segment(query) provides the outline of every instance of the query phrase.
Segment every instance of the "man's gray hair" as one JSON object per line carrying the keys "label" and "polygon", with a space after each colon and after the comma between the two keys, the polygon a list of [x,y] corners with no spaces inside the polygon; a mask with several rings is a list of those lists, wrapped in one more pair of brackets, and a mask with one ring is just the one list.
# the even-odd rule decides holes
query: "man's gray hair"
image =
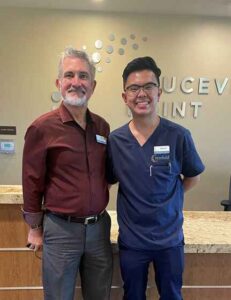
{"label": "man's gray hair", "polygon": [[96,79],[95,78],[95,67],[93,63],[90,59],[86,52],[79,50],[76,49],[71,46],[65,48],[64,52],[61,53],[61,55],[58,67],[58,78],[60,79],[62,75],[63,69],[63,62],[66,57],[71,57],[78,58],[85,61],[88,65],[89,67],[92,80]]}

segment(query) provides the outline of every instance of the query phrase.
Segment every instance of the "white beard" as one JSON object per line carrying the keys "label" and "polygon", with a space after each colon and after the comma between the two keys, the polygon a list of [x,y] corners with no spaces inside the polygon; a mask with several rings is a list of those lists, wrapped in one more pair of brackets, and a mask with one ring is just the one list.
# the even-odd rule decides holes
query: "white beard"
{"label": "white beard", "polygon": [[87,100],[86,96],[81,97],[83,98],[75,97],[76,98],[68,97],[66,96],[63,100],[64,103],[70,105],[80,107],[87,106]]}

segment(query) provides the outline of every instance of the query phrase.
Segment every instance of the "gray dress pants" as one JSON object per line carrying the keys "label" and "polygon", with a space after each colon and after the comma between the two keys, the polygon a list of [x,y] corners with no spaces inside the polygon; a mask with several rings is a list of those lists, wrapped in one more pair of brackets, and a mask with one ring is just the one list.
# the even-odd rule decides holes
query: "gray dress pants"
{"label": "gray dress pants", "polygon": [[45,215],[44,222],[43,266],[43,276],[44,300],[74,300],[76,282],[78,271],[80,271],[82,294],[84,300],[109,300],[112,276],[112,250],[110,240],[110,234],[111,220],[107,211],[102,218],[94,224],[85,225],[78,223],[68,222],[54,215],[50,214]]}

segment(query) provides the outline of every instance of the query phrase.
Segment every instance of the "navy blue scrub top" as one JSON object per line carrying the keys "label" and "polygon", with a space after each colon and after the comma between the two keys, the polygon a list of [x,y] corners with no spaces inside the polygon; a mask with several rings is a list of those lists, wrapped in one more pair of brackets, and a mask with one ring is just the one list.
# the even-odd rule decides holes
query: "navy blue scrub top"
{"label": "navy blue scrub top", "polygon": [[143,146],[140,146],[138,142],[132,134],[127,124],[112,132],[109,137],[108,146],[108,179],[110,183],[119,182],[119,186],[117,200],[117,212],[119,228],[119,245],[138,250],[159,250],[178,245],[183,242],[183,232],[182,228],[183,222],[183,205],[184,193],[181,175],[188,177],[193,177],[203,172],[204,166],[195,148],[190,132],[182,126],[160,117],[160,123],[154,132]]}

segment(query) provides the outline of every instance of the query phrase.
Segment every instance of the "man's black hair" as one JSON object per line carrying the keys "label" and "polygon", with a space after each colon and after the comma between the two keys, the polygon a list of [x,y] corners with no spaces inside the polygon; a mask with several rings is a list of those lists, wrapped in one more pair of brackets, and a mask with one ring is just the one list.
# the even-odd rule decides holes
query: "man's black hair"
{"label": "man's black hair", "polygon": [[159,85],[160,83],[159,78],[161,74],[161,70],[158,67],[152,57],[147,56],[145,57],[139,57],[135,59],[128,63],[123,72],[122,78],[123,76],[123,80],[124,86],[126,82],[128,77],[132,72],[146,70],[151,70],[156,76]]}

